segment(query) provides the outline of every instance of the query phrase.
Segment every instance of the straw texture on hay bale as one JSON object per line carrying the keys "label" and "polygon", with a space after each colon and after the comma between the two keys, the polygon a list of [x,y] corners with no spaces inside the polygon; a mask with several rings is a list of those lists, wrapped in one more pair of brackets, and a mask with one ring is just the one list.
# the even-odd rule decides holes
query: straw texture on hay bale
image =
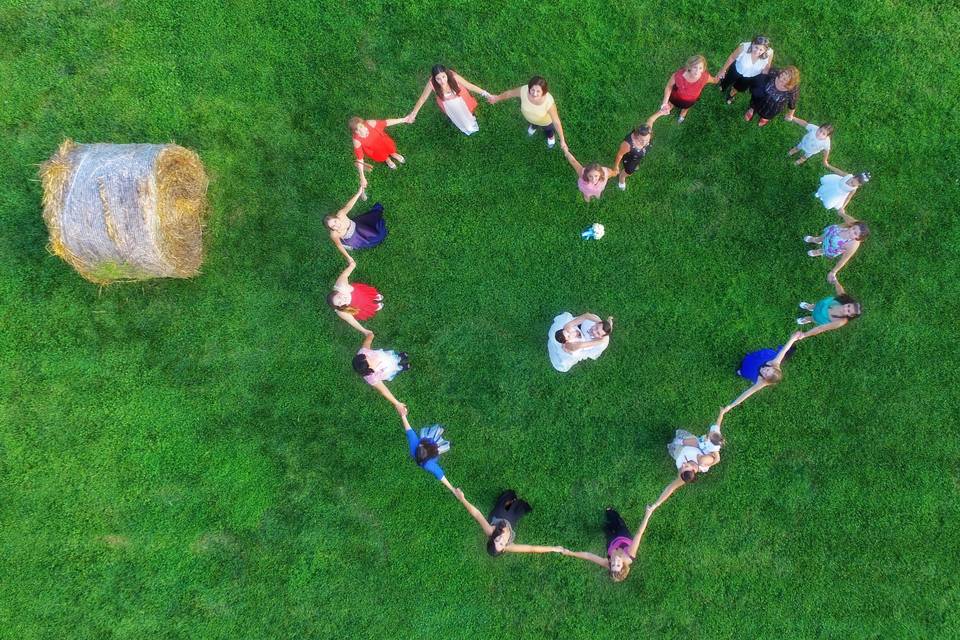
{"label": "straw texture on hay bale", "polygon": [[49,248],[90,281],[103,284],[123,280],[139,280],[160,277],[186,278],[197,274],[203,259],[202,235],[208,177],[197,154],[178,145],[126,144],[78,144],[66,139],[55,155],[42,165],[40,172],[43,188],[43,216],[49,231]]}

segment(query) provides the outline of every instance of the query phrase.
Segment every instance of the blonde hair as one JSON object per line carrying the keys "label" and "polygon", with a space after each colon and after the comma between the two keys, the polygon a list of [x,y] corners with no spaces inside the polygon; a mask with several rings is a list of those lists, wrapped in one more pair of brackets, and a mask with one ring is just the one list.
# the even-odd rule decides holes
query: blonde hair
{"label": "blonde hair", "polygon": [[348,127],[351,131],[355,132],[358,126],[364,122],[361,118],[355,116],[348,119]]}
{"label": "blonde hair", "polygon": [[782,371],[780,366],[771,362],[767,362],[760,368],[769,367],[772,373],[768,376],[760,376],[763,380],[770,384],[777,384],[781,382],[783,377]]}
{"label": "blonde hair", "polygon": [[697,54],[688,58],[685,64],[685,69],[690,70],[699,63],[703,65],[705,72],[707,67],[707,61],[705,56]]}
{"label": "blonde hair", "polygon": [[622,549],[615,549],[611,555],[611,557],[616,556],[622,557],[623,561],[621,568],[617,571],[610,571],[611,579],[615,582],[620,582],[626,579],[629,575],[632,561],[628,554]]}
{"label": "blonde hair", "polygon": [[780,71],[779,75],[786,75],[787,77],[785,84],[786,90],[793,90],[800,84],[800,73],[797,67],[793,66],[788,66]]}

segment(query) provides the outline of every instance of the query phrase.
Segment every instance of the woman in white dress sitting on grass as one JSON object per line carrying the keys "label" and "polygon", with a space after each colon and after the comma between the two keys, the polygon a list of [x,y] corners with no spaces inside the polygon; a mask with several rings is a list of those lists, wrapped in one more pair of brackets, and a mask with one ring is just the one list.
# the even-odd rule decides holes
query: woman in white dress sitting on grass
{"label": "woman in white dress sitting on grass", "polygon": [[597,359],[607,347],[613,326],[613,316],[603,320],[595,314],[587,313],[574,317],[567,311],[556,316],[548,332],[548,353],[553,367],[560,372],[567,372],[577,363],[586,359]]}

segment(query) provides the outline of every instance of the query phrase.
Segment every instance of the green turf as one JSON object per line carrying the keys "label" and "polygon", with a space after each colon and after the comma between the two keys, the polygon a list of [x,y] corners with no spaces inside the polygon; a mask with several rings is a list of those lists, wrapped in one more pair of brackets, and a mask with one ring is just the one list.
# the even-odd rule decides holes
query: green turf
{"label": "green turf", "polygon": [[[958,117],[960,12],[952,2],[702,2],[417,3],[8,0],[0,10],[0,224],[0,637],[5,638],[947,638],[960,637],[958,383]],[[836,123],[834,164],[875,174],[850,208],[874,233],[841,277],[867,310],[852,326],[801,345],[781,384],[727,417],[724,463],[657,511],[629,581],[615,585],[593,565],[557,556],[487,557],[479,529],[443,489],[409,462],[397,415],[349,370],[359,337],[327,311],[322,300],[341,265],[319,222],[354,192],[347,116],[392,117],[409,111],[432,64],[441,61],[493,91],[507,90],[537,71],[549,78],[572,148],[582,160],[610,161],[626,130],[657,108],[666,77],[691,53],[703,52],[714,71],[734,45],[757,31],[772,36],[779,63],[796,63],[804,73],[798,116]],[[443,461],[448,475],[484,511],[502,488],[515,487],[535,506],[517,540],[602,552],[601,508],[615,504],[633,527],[675,470],[664,449],[674,427],[700,430],[744,385],[731,372],[744,351],[774,345],[792,332],[797,302],[827,294],[826,262],[806,259],[800,239],[833,219],[812,197],[820,172],[815,164],[794,169],[784,155],[802,131],[784,122],[750,128],[710,90],[680,128],[667,118],[657,124],[655,147],[624,195],[611,187],[599,203],[583,204],[561,153],[526,137],[516,102],[479,108],[480,133],[466,139],[428,102],[415,125],[392,130],[409,163],[396,173],[375,169],[369,192],[385,205],[391,234],[384,246],[359,256],[357,279],[380,287],[388,305],[371,323],[383,346],[410,351],[415,368],[391,383],[416,425],[443,421],[454,447]],[[207,259],[200,278],[97,288],[46,251],[36,170],[66,136],[82,142],[177,142],[199,151],[212,177]],[[556,312],[588,309],[618,317],[609,352],[563,377],[548,367],[543,334]],[[607,238],[586,244],[576,234],[594,220],[606,224]]]}

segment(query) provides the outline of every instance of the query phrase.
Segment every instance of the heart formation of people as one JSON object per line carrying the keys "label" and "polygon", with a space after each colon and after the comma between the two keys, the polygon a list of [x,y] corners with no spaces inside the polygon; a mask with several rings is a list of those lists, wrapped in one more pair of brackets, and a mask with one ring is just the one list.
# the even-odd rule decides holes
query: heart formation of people
{"label": "heart formation of people", "polygon": [[[581,164],[568,147],[558,109],[544,78],[534,75],[525,85],[494,95],[442,65],[435,66],[411,112],[404,117],[384,120],[349,119],[360,185],[356,194],[335,214],[324,219],[332,241],[347,262],[326,301],[336,314],[365,337],[352,363],[354,370],[396,408],[403,424],[411,458],[452,493],[485,532],[488,553],[558,553],[592,562],[606,569],[614,582],[626,579],[652,515],[677,490],[717,464],[725,442],[720,428],[726,414],[762,389],[781,382],[783,363],[792,355],[796,343],[846,325],[861,314],[861,304],[846,293],[837,276],[869,235],[869,226],[847,214],[847,206],[859,187],[870,180],[870,173],[849,174],[828,163],[834,126],[808,122],[795,115],[801,75],[796,67],[773,68],[774,51],[767,37],[757,36],[736,46],[715,77],[709,71],[704,56],[694,56],[668,78],[659,110],[625,136],[610,167],[599,163]],[[841,219],[815,236],[805,236],[809,256],[837,260],[826,277],[835,293],[814,303],[799,302],[804,314],[797,318],[797,325],[815,325],[805,332],[797,329],[782,345],[745,354],[736,373],[753,384],[723,408],[704,436],[678,429],[666,450],[675,461],[679,474],[646,509],[643,519],[633,534],[615,509],[605,509],[606,551],[601,555],[558,547],[515,543],[518,522],[532,508],[512,490],[501,493],[488,517],[468,501],[460,488],[454,487],[445,476],[438,459],[450,446],[438,424],[415,431],[409,423],[407,407],[384,384],[411,367],[406,353],[373,348],[374,334],[360,323],[374,317],[383,306],[383,298],[373,286],[348,280],[357,265],[350,252],[376,247],[386,238],[387,229],[380,203],[353,219],[347,216],[360,199],[366,200],[368,159],[395,169],[406,161],[385,129],[400,124],[412,124],[431,94],[452,124],[467,136],[478,131],[475,93],[492,104],[518,98],[529,136],[544,133],[547,147],[553,148],[558,138],[565,158],[576,173],[578,188],[587,202],[601,197],[613,177],[622,191],[651,149],[654,122],[678,109],[677,123],[682,123],[708,84],[718,84],[727,105],[734,103],[739,92],[749,92],[749,107],[742,117],[763,127],[780,114],[804,130],[801,140],[787,154],[797,166],[818,155],[830,173],[822,177],[816,195],[825,208],[835,210]],[[582,360],[598,358],[608,346],[614,326],[613,317],[602,318],[592,313],[562,313],[554,319],[546,335],[548,359],[557,371],[565,372]],[[580,234],[586,239],[599,239],[604,229],[598,224]]]}

